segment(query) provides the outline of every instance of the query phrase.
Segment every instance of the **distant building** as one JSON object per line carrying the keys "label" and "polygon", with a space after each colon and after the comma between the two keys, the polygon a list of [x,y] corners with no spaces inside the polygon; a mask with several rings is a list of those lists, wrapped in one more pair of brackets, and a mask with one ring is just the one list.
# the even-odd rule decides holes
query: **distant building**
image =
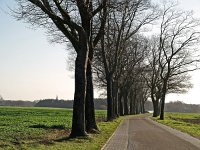
{"label": "distant building", "polygon": [[0,100],[4,100],[2,96],[0,94]]}

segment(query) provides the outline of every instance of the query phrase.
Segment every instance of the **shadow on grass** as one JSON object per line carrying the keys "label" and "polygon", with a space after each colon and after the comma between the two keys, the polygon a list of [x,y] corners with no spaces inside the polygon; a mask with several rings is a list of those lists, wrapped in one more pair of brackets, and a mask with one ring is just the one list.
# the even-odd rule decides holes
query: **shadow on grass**
{"label": "shadow on grass", "polygon": [[68,136],[67,136],[55,139],[54,141],[56,142],[60,142],[71,141],[75,141],[80,142],[80,140],[91,140],[91,137],[89,135],[85,136],[75,137],[71,137],[70,135]]}
{"label": "shadow on grass", "polygon": [[5,148],[4,149],[7,147],[9,147],[9,144],[5,143],[1,143],[1,140],[0,142],[0,149],[3,148],[1,149]]}
{"label": "shadow on grass", "polygon": [[36,128],[49,129],[53,129],[62,130],[66,129],[64,125],[55,125],[49,126],[42,124],[38,124],[29,126],[31,128]]}
{"label": "shadow on grass", "polygon": [[[45,129],[46,131],[46,135],[45,133],[43,137],[34,138],[36,137],[30,137],[32,136],[23,139],[17,138],[15,138],[11,141],[9,141],[10,145],[9,143],[8,148],[13,145],[16,149],[23,149],[23,147],[37,147],[39,145],[44,145],[48,146],[53,145],[56,143],[54,142],[61,141],[61,142],[63,141],[68,137],[70,133],[70,129],[68,129],[63,125],[55,125],[49,126],[42,124],[37,124],[29,126],[29,128]],[[0,150],[4,145],[0,143]]]}

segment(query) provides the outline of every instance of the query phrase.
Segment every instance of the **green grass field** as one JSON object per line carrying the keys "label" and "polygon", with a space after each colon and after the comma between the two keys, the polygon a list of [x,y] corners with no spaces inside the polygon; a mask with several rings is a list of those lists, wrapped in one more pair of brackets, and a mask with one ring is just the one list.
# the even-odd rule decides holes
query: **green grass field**
{"label": "green grass field", "polygon": [[194,113],[165,113],[165,120],[160,120],[157,118],[154,120],[158,121],[158,122],[166,125],[181,131],[189,134],[195,137],[200,139],[200,114]]}
{"label": "green grass field", "polygon": [[[64,149],[68,150],[73,149],[100,149],[104,144],[116,128],[122,119],[122,117],[112,122],[99,122],[98,125],[101,131],[101,134],[97,134],[91,135],[85,139],[67,139],[70,132],[71,124],[72,110],[68,109],[50,108],[42,108],[6,107],[0,107],[0,149],[60,149]],[[106,111],[96,111],[96,115],[99,121],[106,116]]]}

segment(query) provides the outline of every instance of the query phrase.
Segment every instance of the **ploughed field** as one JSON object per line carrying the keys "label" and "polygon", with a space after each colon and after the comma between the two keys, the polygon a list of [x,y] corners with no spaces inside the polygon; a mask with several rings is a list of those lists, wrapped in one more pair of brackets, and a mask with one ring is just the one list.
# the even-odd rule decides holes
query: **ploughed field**
{"label": "ploughed field", "polygon": [[185,132],[195,137],[200,139],[200,114],[198,113],[165,113],[165,120],[159,120],[158,118],[155,120],[163,124],[164,124],[181,131],[184,132]]}
{"label": "ploughed field", "polygon": [[[69,135],[71,127],[72,110],[68,109],[52,108],[41,108],[29,107],[31,108],[25,107],[0,107],[0,149],[9,148],[15,148],[20,145],[32,143],[31,144],[37,143],[36,144],[42,143],[41,144],[47,145],[51,144],[51,140],[61,139],[68,136]],[[106,112],[106,111],[96,111],[96,115],[99,122],[100,120],[105,118]]]}

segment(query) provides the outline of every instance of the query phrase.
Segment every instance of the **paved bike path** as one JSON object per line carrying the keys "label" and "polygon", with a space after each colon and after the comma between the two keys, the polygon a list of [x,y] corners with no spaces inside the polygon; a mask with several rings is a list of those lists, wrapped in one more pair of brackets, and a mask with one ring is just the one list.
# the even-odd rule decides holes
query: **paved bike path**
{"label": "paved bike path", "polygon": [[102,150],[200,150],[200,140],[199,140],[188,135],[155,122],[149,119],[145,116],[134,116],[128,118],[122,123],[120,125],[104,147],[103,146]]}

